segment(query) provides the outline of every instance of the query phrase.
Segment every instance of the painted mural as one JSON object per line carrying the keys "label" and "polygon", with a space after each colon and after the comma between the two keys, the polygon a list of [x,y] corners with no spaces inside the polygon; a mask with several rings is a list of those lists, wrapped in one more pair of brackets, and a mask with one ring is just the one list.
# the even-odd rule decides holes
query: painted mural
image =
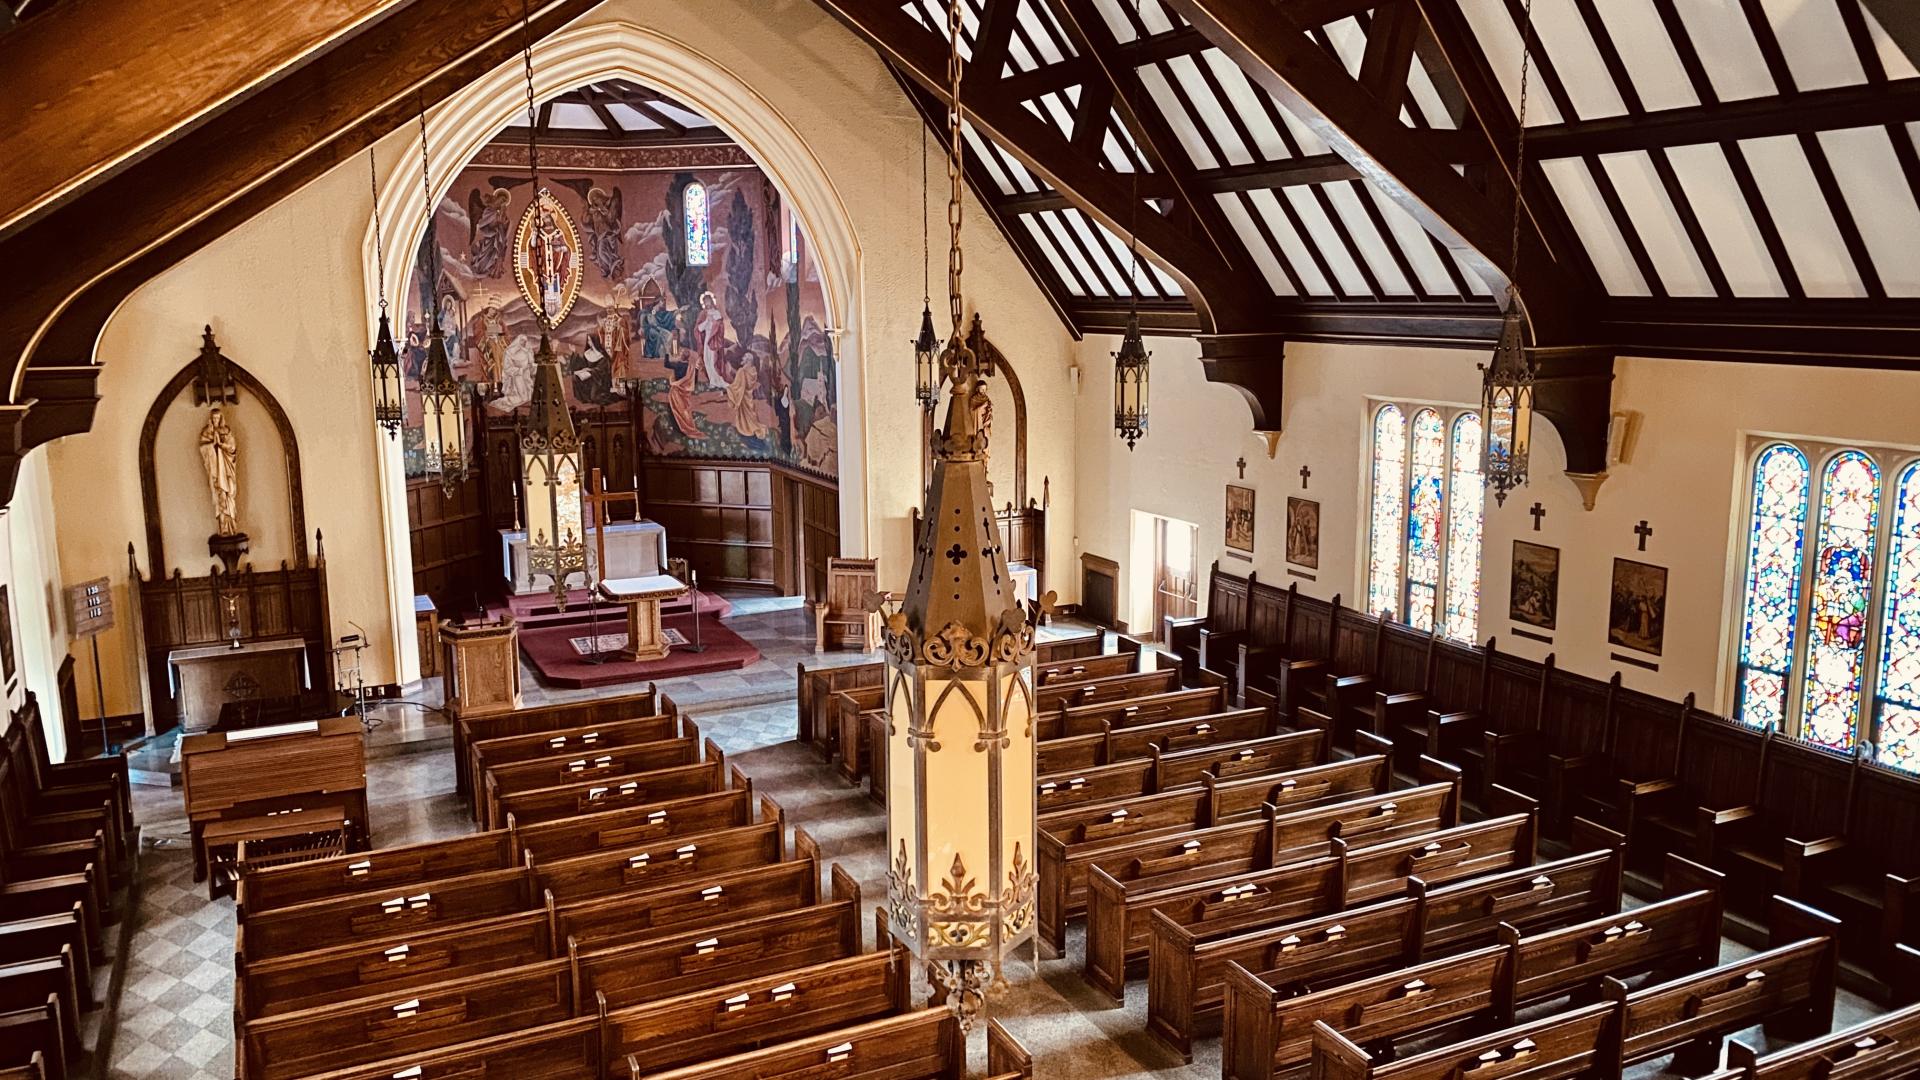
{"label": "painted mural", "polygon": [[828,477],[837,476],[836,374],[820,279],[798,225],[765,175],[734,147],[696,147],[626,156],[612,147],[574,152],[578,169],[543,157],[538,203],[523,161],[496,143],[462,172],[436,211],[433,228],[420,245],[412,279],[404,355],[409,391],[406,461],[410,477],[424,473],[416,382],[425,361],[431,273],[429,237],[439,242],[441,321],[457,376],[476,385],[490,415],[523,412],[530,401],[538,333],[532,303],[541,303],[556,326],[553,341],[575,413],[598,410],[621,416],[637,404],[649,455],[777,462]]}

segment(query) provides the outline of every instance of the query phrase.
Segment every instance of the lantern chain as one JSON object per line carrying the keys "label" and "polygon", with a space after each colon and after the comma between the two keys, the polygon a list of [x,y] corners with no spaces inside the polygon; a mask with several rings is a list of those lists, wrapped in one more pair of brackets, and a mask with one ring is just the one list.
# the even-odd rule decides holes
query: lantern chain
{"label": "lantern chain", "polygon": [[948,221],[950,229],[950,246],[948,272],[950,312],[954,339],[960,339],[963,333],[961,287],[964,260],[961,237],[962,218],[963,148],[962,136],[963,112],[961,89],[964,65],[960,53],[962,30],[962,0],[950,0],[948,15],[949,44],[948,65],[950,96],[948,113],[950,148],[948,171],[950,190]]}
{"label": "lantern chain", "polygon": [[[533,206],[533,228],[538,231],[540,225],[539,207],[541,196],[537,135],[538,121],[534,77],[530,15],[530,0],[523,0],[523,25],[522,29],[523,63],[526,92],[528,123],[529,166]],[[535,296],[539,302],[531,304],[538,324],[543,330],[550,329],[549,314],[546,309],[546,268],[544,249],[535,244],[535,257],[531,260],[535,281]]]}
{"label": "lantern chain", "polygon": [[921,126],[922,141],[922,178],[923,283],[923,304],[930,304],[930,254],[929,169],[929,140],[926,125]]}
{"label": "lantern chain", "polygon": [[1534,33],[1532,15],[1534,0],[1525,0],[1522,33],[1522,51],[1517,109],[1516,159],[1513,176],[1513,217],[1510,241],[1510,256],[1508,270],[1510,301],[1518,295],[1517,283],[1520,260],[1520,243],[1522,215],[1526,210],[1523,192],[1526,164],[1527,120],[1532,43]]}
{"label": "lantern chain", "polygon": [[426,108],[423,91],[419,96],[419,123],[422,146],[422,178],[427,210],[428,230],[427,238],[431,253],[429,290],[432,324],[433,329],[440,330],[439,281],[441,272],[440,257],[440,246],[434,228],[434,195],[431,181]]}
{"label": "lantern chain", "polygon": [[368,155],[369,163],[370,190],[373,196],[373,221],[375,228],[375,245],[378,305],[383,315],[389,306],[385,288],[383,239],[382,219],[379,200],[377,166],[374,148],[369,147]]}

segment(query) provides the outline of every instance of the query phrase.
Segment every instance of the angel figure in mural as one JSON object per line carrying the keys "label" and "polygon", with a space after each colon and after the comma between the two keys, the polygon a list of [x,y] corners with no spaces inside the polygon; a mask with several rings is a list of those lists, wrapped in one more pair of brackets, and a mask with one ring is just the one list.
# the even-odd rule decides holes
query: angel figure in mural
{"label": "angel figure in mural", "polygon": [[725,327],[726,321],[713,293],[709,291],[700,295],[700,311],[694,328],[708,387],[723,390],[728,384],[719,370],[728,344]]}
{"label": "angel figure in mural", "polygon": [[585,194],[586,211],[584,220],[585,238],[591,259],[606,279],[617,280],[625,276],[625,261],[622,249],[623,217],[623,196],[618,186],[610,190],[594,185]]}
{"label": "angel figure in mural", "polygon": [[510,250],[512,222],[507,211],[512,196],[505,188],[494,187],[489,194],[477,187],[470,191],[467,201],[469,224],[468,265],[477,277],[490,278],[500,276]]}
{"label": "angel figure in mural", "polygon": [[615,384],[632,378],[630,359],[632,333],[630,323],[630,292],[623,282],[614,287],[610,304],[602,311],[594,327],[600,348],[607,355],[610,380]]}
{"label": "angel figure in mural", "polygon": [[199,454],[206,474],[216,524],[215,535],[232,536],[239,533],[237,522],[237,441],[219,406],[213,406],[199,436]]}
{"label": "angel figure in mural", "polygon": [[490,290],[483,295],[483,305],[477,317],[473,340],[481,362],[482,382],[491,385],[498,384],[502,377],[506,352],[509,340],[504,314],[500,306],[497,294]]}

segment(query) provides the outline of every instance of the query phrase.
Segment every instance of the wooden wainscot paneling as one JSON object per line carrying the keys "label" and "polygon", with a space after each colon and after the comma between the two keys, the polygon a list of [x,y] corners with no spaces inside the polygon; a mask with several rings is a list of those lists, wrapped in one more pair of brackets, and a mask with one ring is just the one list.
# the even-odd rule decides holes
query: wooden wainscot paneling
{"label": "wooden wainscot paneling", "polygon": [[[653,459],[645,464],[641,478],[647,516],[665,526],[670,553],[686,560],[706,584],[788,596],[808,589],[810,577],[824,585],[826,559],[838,554],[838,488],[824,479],[767,463]],[[809,533],[815,540],[825,551],[808,545]]]}

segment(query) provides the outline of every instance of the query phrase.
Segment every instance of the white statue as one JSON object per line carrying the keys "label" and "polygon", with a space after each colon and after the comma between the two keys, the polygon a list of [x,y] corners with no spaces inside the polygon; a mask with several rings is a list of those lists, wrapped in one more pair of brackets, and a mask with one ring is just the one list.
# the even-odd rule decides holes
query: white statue
{"label": "white statue", "polygon": [[237,442],[219,407],[215,405],[199,435],[199,452],[207,478],[216,524],[216,535],[231,536],[240,533],[237,521]]}

